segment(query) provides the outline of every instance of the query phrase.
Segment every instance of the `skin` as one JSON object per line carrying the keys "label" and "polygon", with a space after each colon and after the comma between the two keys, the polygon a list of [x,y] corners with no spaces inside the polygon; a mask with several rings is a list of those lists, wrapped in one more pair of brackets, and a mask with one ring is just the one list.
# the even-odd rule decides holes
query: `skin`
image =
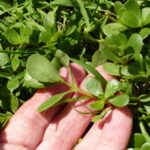
{"label": "skin", "polygon": [[[46,100],[53,95],[63,92],[68,90],[68,87],[62,84],[56,84],[52,86],[44,89],[39,90],[35,95],[19,108],[19,109],[11,119],[6,127],[0,134],[0,150],[61,150],[72,150],[73,148],[76,150],[125,150],[129,140],[132,128],[132,114],[129,108],[115,108],[107,113],[104,119],[100,121],[95,123],[89,128],[93,114],[89,114],[87,115],[78,113],[72,106],[73,106],[78,110],[85,112],[89,111],[88,105],[94,100],[84,100],[85,103],[77,102],[70,104],[58,106],[54,108],[45,111],[41,113],[37,112],[37,108]],[[85,78],[86,78],[92,75],[85,76],[85,71],[81,67],[76,64],[70,64],[75,79],[80,88],[84,89],[83,83]],[[66,81],[71,82],[71,79],[69,78],[67,70],[65,68],[61,68],[60,73],[61,75]],[[104,77],[107,81],[114,78],[103,71],[101,65],[97,69]],[[69,95],[66,97],[71,97],[82,96],[76,93],[73,95]],[[77,142],[80,137],[83,137],[81,142],[78,145]],[[88,128],[89,129],[85,135],[85,131]]]}

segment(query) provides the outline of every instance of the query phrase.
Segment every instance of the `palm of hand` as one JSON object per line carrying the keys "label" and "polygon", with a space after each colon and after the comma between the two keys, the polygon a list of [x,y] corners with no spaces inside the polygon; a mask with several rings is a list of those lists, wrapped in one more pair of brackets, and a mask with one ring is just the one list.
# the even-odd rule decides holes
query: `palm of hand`
{"label": "palm of hand", "polygon": [[[92,114],[87,115],[79,113],[72,108],[72,104],[66,105],[63,109],[59,106],[40,113],[37,112],[37,108],[48,98],[56,93],[60,93],[69,89],[64,85],[60,84],[56,84],[51,87],[39,90],[36,94],[21,107],[12,118],[6,128],[1,132],[0,137],[0,150],[63,150],[70,150],[73,148],[77,141],[83,134],[89,125],[91,120],[93,116]],[[130,110],[127,108],[114,108],[110,114],[104,119],[94,124],[86,134],[82,140],[75,148],[75,150],[123,150],[126,148],[130,135],[132,127],[132,117]],[[85,76],[84,70],[76,64],[72,64],[71,66],[75,79],[78,84],[82,81]],[[88,109],[87,105],[89,104],[91,100],[87,100],[84,104],[74,103],[74,105],[78,110],[86,112]],[[66,69],[62,67],[60,74],[69,82],[69,78]],[[98,67],[98,71],[108,80],[112,77],[103,72],[101,67]],[[82,82],[80,87],[83,88]],[[59,112],[61,108],[61,113]]]}

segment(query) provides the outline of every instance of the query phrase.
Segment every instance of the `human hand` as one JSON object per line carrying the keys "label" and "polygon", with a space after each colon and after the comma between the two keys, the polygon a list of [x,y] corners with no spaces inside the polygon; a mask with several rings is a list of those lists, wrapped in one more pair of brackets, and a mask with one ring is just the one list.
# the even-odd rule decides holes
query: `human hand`
{"label": "human hand", "polygon": [[[75,147],[75,150],[125,150],[128,143],[131,132],[132,126],[132,114],[128,108],[115,108],[102,120],[92,125],[92,127],[88,127],[91,121],[93,114],[81,114],[72,108],[72,104],[68,104],[65,106],[58,106],[54,108],[45,111],[41,113],[37,112],[37,108],[46,100],[51,96],[68,90],[67,86],[60,84],[56,84],[51,87],[39,90],[33,97],[20,107],[20,108],[11,119],[8,124],[6,128],[1,132],[0,137],[0,150],[64,150],[71,150],[75,145],[77,141],[83,134],[87,128],[90,129],[83,138],[81,142]],[[72,71],[78,86],[85,76],[85,72],[82,68],[75,64],[71,64]],[[87,100],[84,104],[78,102],[74,103],[74,107],[83,112],[89,111],[88,107],[87,107],[91,100]],[[62,68],[60,72],[61,76],[67,81],[70,82],[66,68]],[[107,81],[113,77],[103,72],[101,67],[96,68],[105,78]],[[80,87],[83,88],[83,84],[81,83]],[[73,95],[69,95],[69,97]]]}

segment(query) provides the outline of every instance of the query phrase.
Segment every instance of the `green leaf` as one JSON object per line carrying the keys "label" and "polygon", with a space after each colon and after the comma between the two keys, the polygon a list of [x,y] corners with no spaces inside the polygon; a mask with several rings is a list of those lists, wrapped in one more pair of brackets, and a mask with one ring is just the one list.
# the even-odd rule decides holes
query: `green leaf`
{"label": "green leaf", "polygon": [[101,48],[100,48],[103,54],[107,59],[117,63],[120,63],[121,62],[121,58],[116,55],[116,47],[115,49],[107,44],[107,42],[103,42],[102,44],[101,42]]}
{"label": "green leaf", "polygon": [[124,6],[127,10],[129,13],[134,14],[135,17],[139,20],[141,20],[142,14],[141,15],[141,10],[136,0],[127,0],[127,1]]}
{"label": "green leaf", "polygon": [[94,75],[95,75],[96,79],[100,81],[102,84],[106,85],[107,82],[106,81],[102,75],[95,69],[89,65],[84,63],[84,62],[76,59],[70,58],[70,60],[80,65],[90,72]]}
{"label": "green leaf", "polygon": [[97,115],[92,118],[92,122],[96,122],[102,119],[103,119],[104,116],[100,115]]}
{"label": "green leaf", "polygon": [[92,77],[89,77],[85,79],[84,82],[84,86],[89,92],[98,97],[98,96],[103,94],[103,89],[101,84],[96,78]]}
{"label": "green leaf", "polygon": [[130,63],[126,66],[122,67],[121,72],[121,74],[129,78],[134,78],[136,76],[140,75],[141,69],[140,63],[137,61],[133,62],[135,63]]}
{"label": "green leaf", "polygon": [[147,143],[143,144],[140,150],[149,150],[150,148],[150,143]]}
{"label": "green leaf", "polygon": [[11,104],[10,105],[12,112],[16,112],[16,110],[17,110],[19,106],[19,102],[17,97],[12,94],[11,95],[11,100],[10,98]]}
{"label": "green leaf", "polygon": [[5,53],[0,53],[0,67],[2,67],[8,64],[10,60],[9,59],[8,55]]}
{"label": "green leaf", "polygon": [[56,58],[58,58],[61,64],[67,67],[69,66],[69,56],[65,53],[60,50],[57,50],[55,54]]}
{"label": "green leaf", "polygon": [[115,51],[116,50],[117,52],[118,48],[120,52],[118,52],[119,55],[123,55],[124,53],[125,48],[126,50],[127,44],[127,39],[125,35],[121,33],[113,35],[109,35],[105,40],[106,45],[108,45],[111,49]]}
{"label": "green leaf", "polygon": [[143,94],[139,96],[140,101],[143,102],[150,102],[150,94]]}
{"label": "green leaf", "polygon": [[44,84],[35,79],[31,77],[27,71],[25,73],[23,86],[27,87],[38,88],[44,88],[45,87]]}
{"label": "green leaf", "polygon": [[52,5],[58,5],[63,6],[74,7],[72,0],[55,0],[50,3]]}
{"label": "green leaf", "polygon": [[127,29],[127,27],[119,23],[108,23],[110,24],[106,24],[103,28],[103,31],[105,34],[106,35],[116,34]]}
{"label": "green leaf", "polygon": [[144,107],[149,114],[150,112],[150,105],[149,104],[145,104]]}
{"label": "green leaf", "polygon": [[12,92],[19,87],[20,83],[19,84],[19,80],[14,78],[14,79],[9,80],[7,83],[7,88]]}
{"label": "green leaf", "polygon": [[14,72],[15,71],[18,69],[18,68],[20,64],[20,61],[18,57],[13,57],[12,61],[11,62],[11,66]]}
{"label": "green leaf", "polygon": [[10,29],[10,28],[6,30],[5,35],[5,36],[10,43],[14,45],[18,45],[20,42],[20,36],[14,29]]}
{"label": "green leaf", "polygon": [[124,6],[120,1],[116,1],[114,4],[114,6],[116,13],[120,16],[121,16],[120,13],[120,9],[124,7]]}
{"label": "green leaf", "polygon": [[143,145],[141,144],[144,144],[146,141],[144,137],[141,133],[135,133],[133,137],[132,143],[133,143],[134,148],[139,148]]}
{"label": "green leaf", "polygon": [[120,76],[120,66],[116,64],[107,62],[108,63],[103,64],[103,66],[102,66],[104,71],[111,75]]}
{"label": "green leaf", "polygon": [[111,107],[107,107],[107,108],[103,110],[100,114],[95,116],[92,118],[92,122],[96,122],[104,118],[105,116],[108,112],[109,111],[111,110]]}
{"label": "green leaf", "polygon": [[0,8],[1,8],[6,11],[7,10],[11,8],[11,5],[4,0],[1,0],[0,3]]}
{"label": "green leaf", "polygon": [[80,8],[80,11],[85,21],[87,28],[90,29],[90,26],[89,17],[85,7],[84,4],[83,0],[76,0],[76,1],[78,4]]}
{"label": "green leaf", "polygon": [[122,22],[129,27],[134,28],[140,27],[141,25],[140,19],[139,21],[138,18],[134,15],[131,13],[127,11],[123,13],[122,18]]}
{"label": "green leaf", "polygon": [[40,106],[38,109],[39,112],[41,112],[48,109],[49,108],[53,107],[55,105],[67,94],[69,93],[67,92],[63,92],[65,93],[61,93],[53,96],[46,101],[42,104]]}
{"label": "green leaf", "polygon": [[27,65],[26,67],[27,71],[30,75],[33,78],[41,82],[61,82],[63,80],[60,76],[57,70],[46,57],[43,56],[38,54],[34,54],[30,56],[27,61]]}
{"label": "green leaf", "polygon": [[124,24],[132,28],[136,28],[141,26],[142,18],[142,16],[140,8],[136,0],[129,0],[125,3],[124,8],[127,9],[123,11],[122,16],[122,20]]}
{"label": "green leaf", "polygon": [[105,105],[105,102],[103,100],[99,100],[97,101],[96,101],[91,104],[90,103],[90,108],[95,109],[93,110],[98,110],[99,111],[103,109]]}
{"label": "green leaf", "polygon": [[146,39],[150,34],[150,28],[144,27],[146,28],[142,28],[140,32],[139,31],[139,35],[143,38],[141,39]]}
{"label": "green leaf", "polygon": [[103,54],[100,50],[98,50],[93,54],[92,59],[92,64],[94,67],[98,67],[97,66],[102,64],[106,62],[106,60],[107,60]]}
{"label": "green leaf", "polygon": [[118,91],[120,91],[120,84],[121,84],[118,80],[114,79],[112,79],[109,81],[108,82],[105,89],[105,97],[107,98],[112,96]]}
{"label": "green leaf", "polygon": [[33,31],[31,26],[27,25],[21,24],[20,29],[20,34],[21,42],[24,43],[29,43],[30,39],[31,34],[32,36]]}
{"label": "green leaf", "polygon": [[146,7],[142,9],[142,14],[143,24],[146,25],[150,23],[150,8]]}
{"label": "green leaf", "polygon": [[138,53],[142,50],[143,42],[142,38],[139,34],[135,33],[131,35],[128,41],[128,46],[130,46],[134,49],[135,53],[135,55],[140,54]]}
{"label": "green leaf", "polygon": [[56,36],[57,31],[56,28],[56,13],[58,9],[56,6],[54,9],[47,14],[44,22],[44,27],[45,27],[44,31],[41,32],[39,36],[39,42],[44,42],[48,43],[52,41]]}
{"label": "green leaf", "polygon": [[117,107],[124,107],[128,105],[129,101],[129,96],[126,94],[122,94],[117,96],[116,96],[110,99],[109,100],[110,103]]}
{"label": "green leaf", "polygon": [[12,116],[12,114],[13,113],[7,112],[3,114],[1,112],[0,115],[0,127],[3,128],[7,123]]}

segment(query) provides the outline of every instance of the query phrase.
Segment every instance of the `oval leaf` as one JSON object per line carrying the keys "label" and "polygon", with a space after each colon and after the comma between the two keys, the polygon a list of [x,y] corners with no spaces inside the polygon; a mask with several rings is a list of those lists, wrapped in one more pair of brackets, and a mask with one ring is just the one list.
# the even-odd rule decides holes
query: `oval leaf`
{"label": "oval leaf", "polygon": [[41,82],[58,82],[62,81],[62,79],[59,74],[57,70],[47,58],[41,55],[37,54],[34,54],[30,56],[27,61],[27,65],[26,67],[27,71],[32,77]]}
{"label": "oval leaf", "polygon": [[69,67],[69,56],[65,53],[60,50],[57,50],[55,54],[56,58],[58,58],[61,64],[67,67],[68,65]]}
{"label": "oval leaf", "polygon": [[20,42],[20,35],[13,29],[8,29],[7,31],[6,29],[5,36],[11,44],[16,45],[18,45]]}
{"label": "oval leaf", "polygon": [[13,80],[9,80],[7,84],[7,88],[12,92],[19,87],[19,83],[20,84],[18,79],[11,79]]}
{"label": "oval leaf", "polygon": [[103,64],[103,70],[109,74],[117,76],[120,76],[120,66],[113,63],[108,63],[110,62]]}
{"label": "oval leaf", "polygon": [[109,35],[118,33],[127,29],[127,27],[119,23],[108,23],[110,24],[106,24],[103,28],[103,33],[104,31],[105,35]]}
{"label": "oval leaf", "polygon": [[103,90],[101,85],[99,81],[93,77],[89,77],[85,79],[84,82],[84,87],[90,92],[94,95],[98,97],[98,96],[103,94]]}
{"label": "oval leaf", "polygon": [[103,100],[99,100],[95,102],[94,101],[91,105],[90,103],[90,108],[94,109],[99,111],[103,109],[105,105],[105,102]]}
{"label": "oval leaf", "polygon": [[123,107],[127,106],[127,105],[129,102],[129,96],[126,94],[121,94],[123,95],[119,95],[114,97],[110,99],[109,98],[109,102],[115,106],[119,107]]}
{"label": "oval leaf", "polygon": [[120,90],[120,82],[118,80],[114,79],[113,79],[109,81],[106,86],[105,93],[105,97],[107,98],[113,96],[116,92]]}

